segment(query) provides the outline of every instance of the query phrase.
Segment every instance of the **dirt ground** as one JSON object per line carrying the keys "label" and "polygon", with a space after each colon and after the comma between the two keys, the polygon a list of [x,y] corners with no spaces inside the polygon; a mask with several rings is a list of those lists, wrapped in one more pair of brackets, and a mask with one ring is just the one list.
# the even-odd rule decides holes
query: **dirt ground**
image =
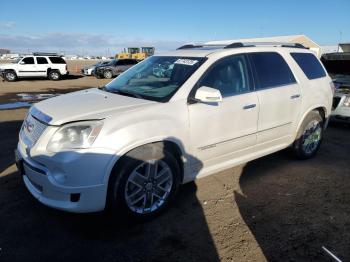
{"label": "dirt ground", "polygon": [[[149,222],[139,223],[123,220],[105,213],[91,214],[71,214],[47,208],[36,201],[26,189],[14,165],[13,151],[16,146],[19,128],[27,110],[26,108],[0,111],[0,212],[0,261],[118,261],[333,261],[322,249],[323,245],[344,261],[350,261],[350,125],[332,123],[326,133],[324,142],[318,155],[312,160],[300,161],[293,158],[288,150],[283,151],[226,171],[204,178],[183,186],[174,205],[161,216]],[[62,93],[104,84],[109,81],[77,76],[70,79],[54,82],[46,80],[23,80],[14,83],[0,82],[0,104],[15,101],[17,93]]]}

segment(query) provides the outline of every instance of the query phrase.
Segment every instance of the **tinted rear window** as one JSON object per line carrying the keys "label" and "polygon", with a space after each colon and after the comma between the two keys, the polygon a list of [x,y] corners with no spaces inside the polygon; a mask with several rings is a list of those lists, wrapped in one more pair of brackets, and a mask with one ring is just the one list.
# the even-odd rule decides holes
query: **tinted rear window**
{"label": "tinted rear window", "polygon": [[257,81],[257,85],[258,89],[261,89],[274,87],[296,83],[294,76],[290,69],[288,65],[285,61],[280,54],[273,52],[263,52],[259,53],[253,53],[249,54],[255,68]]}
{"label": "tinted rear window", "polygon": [[49,57],[49,58],[51,62],[51,63],[56,64],[66,64],[65,60],[63,58],[59,57]]}
{"label": "tinted rear window", "polygon": [[44,57],[39,57],[35,58],[37,59],[37,64],[48,64],[47,59]]}
{"label": "tinted rear window", "polygon": [[305,74],[306,75],[308,79],[313,79],[320,78],[326,76],[326,74],[323,68],[318,60],[315,55],[314,55],[310,53],[291,53],[291,55]]}

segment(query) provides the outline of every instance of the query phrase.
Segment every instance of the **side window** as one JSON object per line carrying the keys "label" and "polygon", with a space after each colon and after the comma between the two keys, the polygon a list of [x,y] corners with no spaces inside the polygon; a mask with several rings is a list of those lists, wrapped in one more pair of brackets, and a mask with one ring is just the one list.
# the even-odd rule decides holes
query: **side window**
{"label": "side window", "polygon": [[48,62],[46,58],[44,57],[36,57],[37,63],[38,64],[48,64]]}
{"label": "side window", "polygon": [[250,79],[248,73],[248,65],[247,60],[245,55],[235,55],[223,59],[219,61],[212,67],[207,72],[205,76],[200,83],[199,86],[206,86],[214,88],[220,90],[223,97],[226,97],[249,91],[251,86]]}
{"label": "side window", "polygon": [[27,58],[23,58],[21,62],[24,62],[24,64],[34,64],[34,58],[32,57],[25,57]]}
{"label": "side window", "polygon": [[261,89],[274,87],[296,83],[295,78],[291,70],[286,62],[281,55],[275,52],[259,52],[257,53],[250,53],[249,55],[255,68],[256,76],[258,84],[257,88]]}
{"label": "side window", "polygon": [[127,64],[126,61],[126,59],[120,59],[122,60],[118,60],[116,64],[117,66],[121,66]]}
{"label": "side window", "polygon": [[65,60],[61,57],[49,57],[50,60],[52,64],[66,64]]}
{"label": "side window", "polygon": [[325,71],[316,57],[316,56],[310,53],[290,53],[293,58],[297,63],[309,80],[313,79],[325,77],[326,75]]}

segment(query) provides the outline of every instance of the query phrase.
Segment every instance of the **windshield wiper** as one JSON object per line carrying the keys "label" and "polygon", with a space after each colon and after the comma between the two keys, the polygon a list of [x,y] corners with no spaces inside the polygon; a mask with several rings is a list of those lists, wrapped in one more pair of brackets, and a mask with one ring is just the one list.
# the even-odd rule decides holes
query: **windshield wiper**
{"label": "windshield wiper", "polygon": [[107,91],[109,92],[118,94],[128,96],[137,98],[142,99],[144,98],[141,95],[134,93],[123,91],[119,90],[115,90],[113,91]]}

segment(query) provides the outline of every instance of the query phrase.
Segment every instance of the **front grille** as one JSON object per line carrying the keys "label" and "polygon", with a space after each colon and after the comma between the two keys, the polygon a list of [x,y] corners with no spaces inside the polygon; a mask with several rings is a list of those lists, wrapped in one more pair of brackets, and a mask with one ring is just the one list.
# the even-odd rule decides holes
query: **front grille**
{"label": "front grille", "polygon": [[333,99],[333,103],[332,108],[333,110],[337,108],[340,102],[341,98],[342,97],[334,97]]}
{"label": "front grille", "polygon": [[44,124],[36,119],[29,113],[23,123],[22,126],[20,133],[20,138],[21,136],[22,140],[28,144],[28,146],[33,146],[38,140],[47,127],[48,126]]}

